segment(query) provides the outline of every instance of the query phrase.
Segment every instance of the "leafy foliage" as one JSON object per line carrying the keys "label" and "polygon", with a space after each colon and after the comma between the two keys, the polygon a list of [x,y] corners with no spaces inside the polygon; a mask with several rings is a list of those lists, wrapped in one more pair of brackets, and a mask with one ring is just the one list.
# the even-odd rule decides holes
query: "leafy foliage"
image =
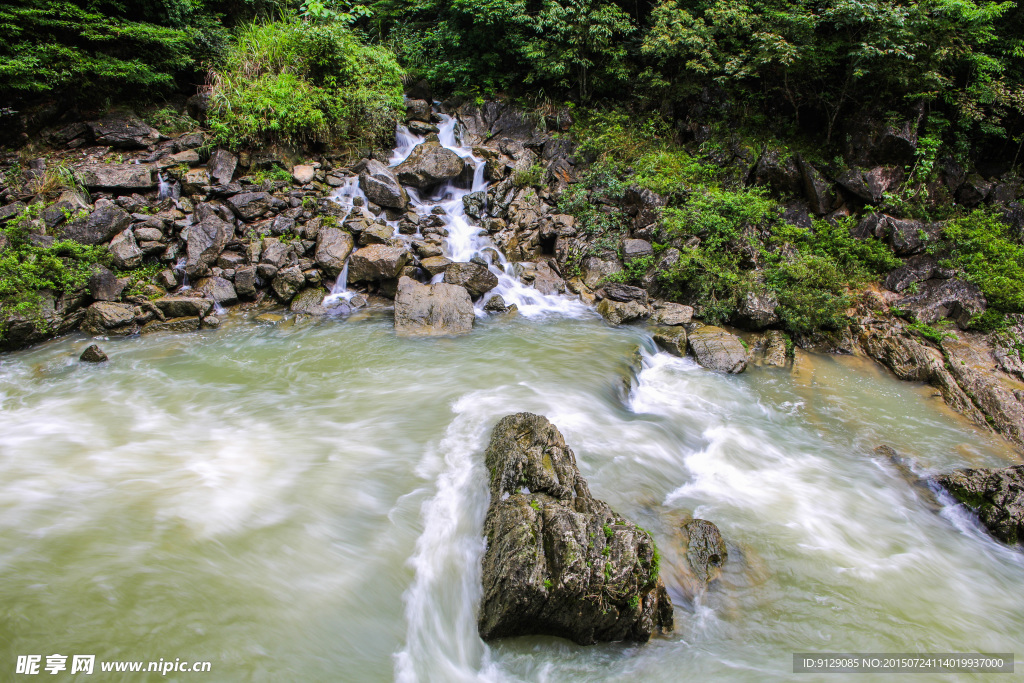
{"label": "leafy foliage", "polygon": [[[943,247],[950,254],[941,265],[959,270],[967,280],[977,285],[986,297],[989,307],[1001,313],[1024,313],[1024,247],[1011,234],[1007,226],[991,213],[983,210],[978,210],[966,216],[947,222],[942,231]],[[995,322],[990,315],[989,323]]]}

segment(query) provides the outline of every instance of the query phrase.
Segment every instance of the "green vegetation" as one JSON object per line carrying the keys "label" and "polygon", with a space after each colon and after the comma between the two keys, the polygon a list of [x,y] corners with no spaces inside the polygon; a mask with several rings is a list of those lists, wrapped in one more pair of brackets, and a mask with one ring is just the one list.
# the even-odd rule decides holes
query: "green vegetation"
{"label": "green vegetation", "polygon": [[287,182],[291,181],[292,177],[291,173],[278,165],[275,165],[271,168],[256,171],[253,175],[253,179],[258,185],[268,181],[278,181]]}
{"label": "green vegetation", "polygon": [[941,248],[949,253],[949,257],[941,265],[959,270],[966,279],[979,287],[986,298],[990,308],[1002,313],[1024,313],[1024,246],[1010,234],[1008,227],[989,211],[978,210],[966,216],[947,222],[942,230],[943,242]]}
{"label": "green vegetation", "polygon": [[955,335],[940,330],[931,325],[917,321],[907,324],[907,330],[915,332],[924,338],[938,345],[946,338],[953,338]]}

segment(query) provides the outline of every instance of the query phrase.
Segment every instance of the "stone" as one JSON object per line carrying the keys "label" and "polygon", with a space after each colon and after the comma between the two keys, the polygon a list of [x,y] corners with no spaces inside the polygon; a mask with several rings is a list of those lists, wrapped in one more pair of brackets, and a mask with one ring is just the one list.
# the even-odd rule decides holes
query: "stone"
{"label": "stone", "polygon": [[235,272],[234,285],[237,293],[240,298],[250,300],[255,298],[257,294],[257,275],[255,266],[238,267]]}
{"label": "stone", "polygon": [[234,227],[211,212],[199,222],[189,227],[186,243],[186,261],[184,267],[185,273],[189,278],[196,280],[208,274],[211,268],[216,262],[229,239],[233,236]]}
{"label": "stone", "polygon": [[685,327],[679,326],[658,326],[651,329],[653,339],[658,347],[671,354],[678,357],[685,357],[687,352],[687,333]]}
{"label": "stone", "polygon": [[605,298],[598,303],[597,310],[611,325],[619,325],[648,318],[652,314],[652,309],[649,305],[634,300],[622,302],[609,298]]}
{"label": "stone", "polygon": [[912,285],[928,280],[936,276],[940,271],[937,261],[934,257],[927,255],[918,255],[910,258],[906,262],[889,273],[884,282],[885,288],[897,293],[902,292]]}
{"label": "stone", "polygon": [[689,347],[699,364],[707,368],[734,374],[742,373],[747,367],[747,353],[745,348],[738,337],[721,328],[713,326],[701,326],[691,333],[689,337]]}
{"label": "stone", "polygon": [[369,160],[359,176],[359,185],[369,200],[379,206],[401,210],[408,206],[409,201],[407,192],[401,185],[395,175],[387,166],[376,160]]}
{"label": "stone", "polygon": [[613,641],[646,642],[656,630],[672,630],[672,603],[658,574],[655,543],[651,535],[611,509],[606,503],[593,497],[577,466],[575,456],[556,427],[543,417],[523,412],[499,420],[484,456],[490,479],[490,503],[483,528],[487,545],[482,564],[483,593],[478,614],[478,631],[484,640],[527,635],[564,637],[582,645]]}
{"label": "stone", "polygon": [[934,481],[953,496],[958,501],[974,512],[985,527],[995,538],[1009,545],[1024,544],[1024,464],[1004,468],[964,469],[935,477]]}
{"label": "stone", "polygon": [[230,281],[222,277],[215,276],[201,279],[196,285],[195,289],[218,304],[223,306],[232,305],[238,302],[238,296],[234,284]]}
{"label": "stone", "polygon": [[395,329],[398,336],[426,336],[449,335],[467,333],[472,330],[475,314],[469,293],[464,287],[446,283],[424,285],[408,277],[403,277],[399,280],[395,302]]}
{"label": "stone", "polygon": [[328,314],[328,309],[323,306],[323,300],[330,293],[322,287],[310,287],[299,292],[291,301],[290,308],[291,312],[315,316],[323,316]]}
{"label": "stone", "polygon": [[190,166],[199,163],[200,159],[199,154],[193,149],[188,149],[183,151],[170,155],[161,160],[159,165],[165,168],[185,164]]}
{"label": "stone", "polygon": [[445,272],[448,266],[453,263],[450,259],[440,255],[423,258],[420,263],[421,267],[429,273],[432,277]]}
{"label": "stone", "polygon": [[484,211],[484,207],[486,203],[486,193],[483,191],[476,191],[463,196],[463,205],[465,213],[473,219],[478,220],[482,217]]}
{"label": "stone", "polygon": [[305,185],[313,181],[316,175],[316,169],[311,165],[295,165],[292,170],[292,176],[296,183],[300,185]]}
{"label": "stone", "polygon": [[754,331],[761,330],[769,326],[777,324],[780,320],[776,310],[779,304],[777,298],[769,293],[763,293],[747,292],[740,301],[732,320],[733,324],[740,328]]}
{"label": "stone", "polygon": [[898,299],[897,306],[913,314],[918,321],[928,324],[947,318],[953,320],[962,330],[967,328],[972,317],[983,312],[987,305],[985,297],[976,285],[955,278],[953,279],[934,279],[923,282],[917,293]]}
{"label": "stone", "polygon": [[95,210],[87,217],[62,226],[55,231],[56,235],[62,239],[69,239],[88,245],[96,245],[108,242],[128,228],[132,222],[132,217],[128,212],[114,204],[110,204]]}
{"label": "stone", "polygon": [[408,99],[406,103],[407,118],[411,120],[430,123],[431,118],[432,108],[429,101],[422,99]]}
{"label": "stone", "polygon": [[581,277],[585,285],[591,289],[596,289],[608,276],[622,271],[622,265],[618,260],[602,259],[595,256],[587,256],[580,264]]}
{"label": "stone", "polygon": [[422,189],[428,189],[448,180],[456,178],[462,174],[465,168],[465,162],[455,152],[444,147],[436,139],[432,140],[428,138],[426,142],[422,143],[415,148],[407,159],[395,169],[395,173],[400,183]]}
{"label": "stone", "polygon": [[350,256],[349,269],[349,282],[374,281],[397,278],[408,260],[409,254],[404,247],[394,247],[383,245],[372,245],[354,251]]}
{"label": "stone", "polygon": [[187,195],[200,194],[205,194],[210,190],[211,180],[208,170],[204,168],[194,168],[185,172],[181,179],[183,193]]}
{"label": "stone", "polygon": [[788,351],[786,338],[783,332],[776,330],[769,330],[765,335],[763,346],[761,364],[773,367],[786,367],[788,359]]}
{"label": "stone", "polygon": [[501,295],[495,294],[488,299],[484,306],[484,310],[489,313],[511,313],[516,311],[518,307],[514,304],[508,305],[506,303]]}
{"label": "stone", "polygon": [[367,246],[371,244],[390,244],[395,232],[392,227],[388,225],[379,223],[374,223],[365,228],[359,235],[359,246]]}
{"label": "stone", "polygon": [[314,262],[329,278],[337,278],[342,271],[346,262],[353,250],[354,242],[350,234],[339,229],[327,227],[319,229],[316,240],[316,248],[314,254]]}
{"label": "stone", "polygon": [[499,281],[497,276],[490,271],[488,267],[475,263],[453,262],[444,270],[444,282],[465,287],[473,299],[477,299],[490,290],[498,286]]}
{"label": "stone", "polygon": [[817,215],[822,216],[829,213],[837,207],[837,198],[833,187],[816,168],[800,155],[795,156],[801,175],[803,187],[803,193],[808,202],[811,211]]}
{"label": "stone", "polygon": [[177,288],[180,284],[176,274],[171,268],[163,270],[155,276],[154,281],[157,285],[167,290],[171,290]]}
{"label": "stone", "polygon": [[201,322],[199,317],[179,317],[165,320],[156,320],[146,323],[142,328],[140,333],[144,334],[158,332],[192,332],[199,329]]}
{"label": "stone", "polygon": [[274,277],[271,284],[271,288],[276,298],[282,303],[290,303],[293,298],[305,286],[305,276],[298,265],[280,269]]}
{"label": "stone", "polygon": [[645,240],[639,239],[624,239],[621,246],[622,258],[624,264],[628,265],[634,261],[647,257],[653,257],[654,252],[651,243]]}
{"label": "stone", "polygon": [[86,348],[84,352],[80,355],[80,360],[84,362],[95,363],[100,363],[108,361],[108,356],[102,351],[98,345],[92,344]]}
{"label": "stone", "polygon": [[160,133],[133,114],[125,113],[116,113],[105,117],[100,121],[89,123],[88,125],[94,137],[96,144],[128,149],[136,149],[145,148],[158,142],[161,138]]}
{"label": "stone", "polygon": [[128,335],[138,333],[138,327],[135,323],[135,316],[134,307],[130,304],[107,302],[96,302],[89,306],[82,324],[82,330],[88,334],[95,336],[111,334],[120,335]]}
{"label": "stone", "polygon": [[272,198],[270,194],[266,192],[248,192],[230,196],[227,201],[236,215],[243,220],[248,221],[254,220],[262,216],[269,211],[272,205]]}
{"label": "stone", "polygon": [[213,310],[213,302],[209,299],[198,297],[174,296],[166,296],[157,299],[152,302],[163,315],[167,318],[192,317],[205,317]]}
{"label": "stone", "polygon": [[116,301],[120,296],[126,285],[126,280],[117,278],[113,272],[107,268],[101,265],[95,265],[89,280],[88,287],[90,296],[96,301]]}
{"label": "stone", "polygon": [[889,241],[897,256],[908,256],[921,253],[932,242],[938,238],[938,229],[934,226],[916,220],[887,217],[885,227]]}
{"label": "stone", "polygon": [[602,290],[606,299],[618,302],[625,302],[636,301],[642,304],[648,303],[648,295],[645,289],[620,283],[608,283]]}
{"label": "stone", "polygon": [[770,148],[763,152],[750,172],[749,183],[768,186],[778,195],[797,195],[801,193],[803,183],[801,174],[794,156],[776,148]]}
{"label": "stone", "polygon": [[279,314],[269,313],[264,313],[256,316],[254,320],[257,324],[266,325],[273,325],[278,324],[284,321],[284,316]]}
{"label": "stone", "polygon": [[126,190],[148,190],[156,187],[152,167],[145,164],[100,164],[85,164],[76,168],[76,172],[83,185],[89,189]]}
{"label": "stone", "polygon": [[670,326],[684,325],[691,322],[694,311],[693,307],[675,303],[660,301],[653,302],[653,312],[650,320],[652,324]]}
{"label": "stone", "polygon": [[692,519],[681,526],[686,543],[686,554],[687,560],[696,577],[705,585],[709,583],[720,576],[721,566],[726,562],[728,555],[726,545],[716,525],[706,520],[700,519]]}
{"label": "stone", "polygon": [[108,248],[113,258],[113,262],[116,267],[122,270],[132,269],[137,267],[142,264],[143,253],[136,242],[133,230],[127,229],[115,237],[110,243]]}

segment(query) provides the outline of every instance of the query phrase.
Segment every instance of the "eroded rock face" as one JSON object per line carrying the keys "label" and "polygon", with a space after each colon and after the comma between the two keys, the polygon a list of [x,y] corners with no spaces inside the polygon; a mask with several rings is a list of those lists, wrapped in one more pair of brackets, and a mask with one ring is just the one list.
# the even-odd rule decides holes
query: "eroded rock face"
{"label": "eroded rock face", "polygon": [[80,166],[76,170],[83,185],[90,189],[132,190],[147,190],[156,186],[151,166],[143,164],[105,164],[99,163]]}
{"label": "eroded rock face", "polygon": [[1024,464],[1006,468],[976,469],[964,469],[936,477],[934,481],[974,512],[993,536],[1003,542],[1011,545],[1024,542]]}
{"label": "eroded rock face", "polygon": [[689,335],[689,346],[699,364],[707,368],[735,374],[743,372],[747,365],[747,355],[746,350],[738,337],[721,328],[713,326],[702,326]]}
{"label": "eroded rock face", "polygon": [[398,336],[430,336],[460,334],[471,331],[475,315],[471,298],[468,291],[464,287],[446,283],[424,285],[408,277],[403,277],[399,280],[395,303],[395,329]]}
{"label": "eroded rock face", "polygon": [[485,523],[487,548],[483,561],[483,596],[478,617],[478,629],[484,640],[523,635],[548,635],[568,638],[579,644],[626,640],[646,642],[656,629],[671,630],[673,621],[671,601],[658,574],[658,557],[651,535],[614,512],[607,504],[593,497],[558,429],[542,416],[522,412],[502,418],[496,426],[484,457],[490,474],[490,504]]}
{"label": "eroded rock face", "polygon": [[429,140],[417,146],[406,160],[395,169],[398,180],[403,184],[422,189],[429,188],[462,175],[466,163],[454,152],[442,146],[438,140]]}

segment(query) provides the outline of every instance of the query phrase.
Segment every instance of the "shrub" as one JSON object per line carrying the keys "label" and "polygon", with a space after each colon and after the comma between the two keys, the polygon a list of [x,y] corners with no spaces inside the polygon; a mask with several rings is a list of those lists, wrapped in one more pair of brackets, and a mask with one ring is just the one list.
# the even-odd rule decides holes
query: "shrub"
{"label": "shrub", "polygon": [[978,286],[985,296],[990,307],[1005,313],[1024,312],[1024,247],[1012,237],[1007,226],[991,213],[983,210],[977,210],[969,215],[949,221],[942,230],[943,243],[939,246],[950,254],[941,262],[944,267],[954,268],[961,272],[964,278]]}

